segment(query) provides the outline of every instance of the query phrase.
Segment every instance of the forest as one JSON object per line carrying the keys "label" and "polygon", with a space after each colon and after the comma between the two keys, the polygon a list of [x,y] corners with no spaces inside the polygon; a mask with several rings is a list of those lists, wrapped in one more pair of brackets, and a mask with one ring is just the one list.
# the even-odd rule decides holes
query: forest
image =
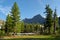
{"label": "forest", "polygon": [[[32,36],[37,35],[52,35],[54,37],[58,37],[56,36],[60,37],[60,20],[59,22],[60,18],[60,17],[57,16],[57,11],[56,7],[54,12],[50,7],[48,3],[48,5],[46,5],[45,10],[45,12],[42,12],[46,15],[45,22],[43,24],[37,23],[26,23],[21,20],[21,15],[19,14],[21,14],[19,10],[18,4],[15,2],[12,7],[11,10],[10,14],[7,15],[6,20],[3,24],[1,29],[0,30],[0,37],[4,36],[8,36],[21,35],[19,36],[24,35],[34,35]],[[27,33],[27,34],[25,34],[23,33]],[[28,34],[28,33],[32,33],[30,34]],[[22,34],[17,34],[20,33]],[[37,17],[37,19],[38,19],[38,18]],[[39,39],[38,38],[38,40],[39,40]]]}

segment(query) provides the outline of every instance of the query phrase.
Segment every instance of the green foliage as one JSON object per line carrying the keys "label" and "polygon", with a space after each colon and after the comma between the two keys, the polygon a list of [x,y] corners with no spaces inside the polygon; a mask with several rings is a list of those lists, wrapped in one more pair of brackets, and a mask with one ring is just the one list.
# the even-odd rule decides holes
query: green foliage
{"label": "green foliage", "polygon": [[56,33],[56,29],[57,29],[59,24],[58,23],[58,18],[56,13],[56,9],[55,8],[54,17],[53,15],[54,27],[54,31],[52,32]]}
{"label": "green foliage", "polygon": [[8,13],[7,19],[6,17],[5,28],[5,33],[8,33],[13,31],[12,28],[12,18]]}
{"label": "green foliage", "polygon": [[24,22],[21,21],[21,32],[24,32]]}
{"label": "green foliage", "polygon": [[53,12],[51,8],[48,6],[50,5],[46,5],[46,9],[45,7],[46,11],[45,14],[46,12],[46,27],[48,27],[48,30],[50,34],[50,29],[52,26],[52,12]]}
{"label": "green foliage", "polygon": [[24,28],[22,25],[22,30],[25,30],[22,32],[26,32],[27,34],[27,32],[32,33],[30,32],[35,33],[41,34],[39,33],[42,32],[43,32],[43,27],[39,25],[42,25],[40,24],[24,24]]}
{"label": "green foliage", "polygon": [[16,2],[15,2],[11,10],[11,14],[8,14],[7,19],[6,17],[5,28],[5,33],[9,34],[11,32],[15,32],[16,33],[21,32],[21,29],[20,18],[19,14],[20,15],[19,9]]}
{"label": "green foliage", "polygon": [[[19,29],[22,29],[19,27],[21,27],[20,24],[21,26],[20,21],[20,15],[19,17],[20,14],[18,6],[16,2],[15,2],[11,10],[12,21],[14,22],[12,22],[13,24],[12,23],[14,32],[18,32]],[[19,31],[20,32],[22,30]]]}
{"label": "green foliage", "polygon": [[16,27],[16,33],[20,33],[21,31],[21,23],[19,22],[17,22]]}
{"label": "green foliage", "polygon": [[0,37],[3,36],[5,36],[5,34],[4,30],[0,30]]}
{"label": "green foliage", "polygon": [[58,27],[59,30],[58,31],[60,35],[60,16],[59,18],[59,29]]}
{"label": "green foliage", "polygon": [[47,27],[51,27],[52,25],[52,9],[48,7],[50,6],[48,4],[45,9],[46,9],[46,14],[47,12],[46,19]]}
{"label": "green foliage", "polygon": [[26,24],[26,30],[25,28],[26,32],[31,32],[31,27],[33,27],[29,24]]}

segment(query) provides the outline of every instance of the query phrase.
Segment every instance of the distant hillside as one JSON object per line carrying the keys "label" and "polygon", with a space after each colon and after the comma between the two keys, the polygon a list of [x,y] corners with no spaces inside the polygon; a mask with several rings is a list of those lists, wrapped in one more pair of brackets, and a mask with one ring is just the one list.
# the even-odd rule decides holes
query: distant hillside
{"label": "distant hillside", "polygon": [[43,24],[45,22],[45,18],[44,18],[39,14],[30,19],[26,18],[22,21],[25,23],[38,23]]}

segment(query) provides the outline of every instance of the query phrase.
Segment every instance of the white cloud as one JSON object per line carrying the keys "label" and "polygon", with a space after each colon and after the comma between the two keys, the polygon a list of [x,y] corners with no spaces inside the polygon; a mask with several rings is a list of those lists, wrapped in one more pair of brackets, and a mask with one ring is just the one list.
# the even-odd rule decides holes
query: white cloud
{"label": "white cloud", "polygon": [[0,4],[0,12],[4,14],[4,15],[8,15],[6,14],[10,13],[10,11],[11,7],[7,6],[1,6]]}

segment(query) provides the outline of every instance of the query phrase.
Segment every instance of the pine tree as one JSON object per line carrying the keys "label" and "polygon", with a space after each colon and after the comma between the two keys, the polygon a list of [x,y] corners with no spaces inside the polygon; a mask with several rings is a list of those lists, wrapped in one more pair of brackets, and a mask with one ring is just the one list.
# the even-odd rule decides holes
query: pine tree
{"label": "pine tree", "polygon": [[45,14],[46,12],[46,27],[48,27],[48,31],[49,31],[48,33],[50,33],[50,27],[51,29],[52,25],[52,12],[53,12],[51,8],[50,9],[49,5],[46,5],[46,9],[45,7],[46,11]]}
{"label": "pine tree", "polygon": [[18,6],[16,2],[15,2],[11,10],[11,14],[13,22],[12,26],[13,25],[14,32],[17,33],[15,32],[20,32],[21,31],[21,27],[19,26],[21,26],[20,21],[20,14]]}
{"label": "pine tree", "polygon": [[60,16],[59,18],[59,30],[58,31],[60,35]]}
{"label": "pine tree", "polygon": [[55,34],[56,33],[56,29],[58,25],[58,18],[56,13],[56,9],[55,8],[54,17],[54,29],[53,33]]}
{"label": "pine tree", "polygon": [[12,32],[12,16],[11,18],[10,14],[8,14],[6,19],[5,26],[5,33],[8,34],[11,32]]}
{"label": "pine tree", "polygon": [[21,32],[24,32],[24,22],[21,21]]}

